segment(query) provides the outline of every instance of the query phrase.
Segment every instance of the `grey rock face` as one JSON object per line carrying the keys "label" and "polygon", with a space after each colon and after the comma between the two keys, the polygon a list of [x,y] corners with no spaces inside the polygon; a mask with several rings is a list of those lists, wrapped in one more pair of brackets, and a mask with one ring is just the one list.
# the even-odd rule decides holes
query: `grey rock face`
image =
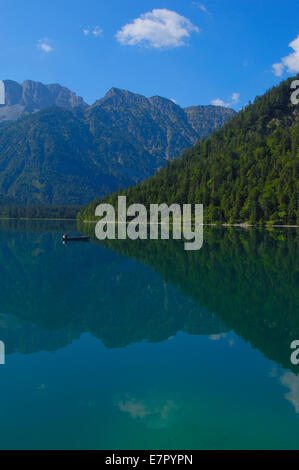
{"label": "grey rock face", "polygon": [[205,137],[209,135],[212,131],[217,129],[225,124],[236,112],[232,109],[221,106],[208,105],[202,106],[193,106],[185,108],[184,109],[189,123],[192,127],[201,137]]}
{"label": "grey rock face", "polygon": [[45,85],[39,82],[27,80],[20,84],[11,80],[4,80],[5,96],[5,104],[0,106],[0,121],[11,120],[16,120],[23,112],[33,113],[44,109],[48,107],[57,106],[65,108],[70,110],[76,107],[80,107],[83,108],[87,106],[83,99],[65,87],[58,84]]}
{"label": "grey rock face", "polygon": [[22,86],[16,82],[15,82],[11,80],[5,80],[4,82],[5,96],[5,105],[10,106],[18,104],[20,104],[22,97]]}

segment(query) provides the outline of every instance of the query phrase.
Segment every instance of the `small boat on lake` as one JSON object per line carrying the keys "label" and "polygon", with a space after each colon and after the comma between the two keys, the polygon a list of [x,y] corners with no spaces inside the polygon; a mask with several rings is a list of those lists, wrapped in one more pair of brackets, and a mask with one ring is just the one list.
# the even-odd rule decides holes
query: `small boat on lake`
{"label": "small boat on lake", "polygon": [[73,236],[68,236],[67,234],[63,234],[62,237],[62,242],[64,243],[74,241],[89,241],[89,236],[77,236],[71,237]]}

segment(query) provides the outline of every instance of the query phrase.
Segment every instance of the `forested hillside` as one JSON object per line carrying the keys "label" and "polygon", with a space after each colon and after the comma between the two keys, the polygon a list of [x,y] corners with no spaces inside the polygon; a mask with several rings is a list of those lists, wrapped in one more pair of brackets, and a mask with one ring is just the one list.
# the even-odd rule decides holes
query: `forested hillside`
{"label": "forested hillside", "polygon": [[[298,106],[294,106],[290,100],[290,84],[293,79],[289,79],[274,87],[240,112],[221,128],[189,149],[185,151],[182,158],[168,163],[166,167],[157,171],[155,175],[136,186],[111,195],[106,200],[112,204],[116,204],[118,194],[127,194],[128,204],[133,202],[144,203],[148,208],[151,203],[203,203],[205,221],[261,223],[298,224],[298,193],[299,121]],[[99,203],[99,199],[80,212],[79,218],[93,219],[95,206]]]}

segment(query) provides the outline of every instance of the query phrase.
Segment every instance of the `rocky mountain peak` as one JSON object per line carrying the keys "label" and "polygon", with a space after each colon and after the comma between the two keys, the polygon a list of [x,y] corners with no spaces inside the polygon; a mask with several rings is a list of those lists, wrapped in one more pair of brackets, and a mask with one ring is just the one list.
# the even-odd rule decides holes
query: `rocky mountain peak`
{"label": "rocky mountain peak", "polygon": [[39,82],[27,80],[20,84],[18,82],[11,80],[4,80],[5,100],[5,104],[0,106],[0,121],[17,119],[23,112],[35,112],[53,106],[58,106],[68,109],[72,109],[76,107],[81,107],[83,108],[87,106],[83,99],[65,87],[58,84],[45,85]]}

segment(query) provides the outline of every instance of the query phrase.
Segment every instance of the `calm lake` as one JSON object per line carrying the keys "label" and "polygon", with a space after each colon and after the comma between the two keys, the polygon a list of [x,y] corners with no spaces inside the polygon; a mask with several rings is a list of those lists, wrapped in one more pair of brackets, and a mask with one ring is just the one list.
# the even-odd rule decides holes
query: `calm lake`
{"label": "calm lake", "polygon": [[0,340],[5,344],[5,364],[0,366],[0,449],[299,449],[299,365],[292,365],[290,343],[299,337],[298,283],[298,231],[294,228],[269,230],[205,227],[203,248],[196,252],[185,252],[181,241],[125,241],[61,243],[61,233],[78,234],[76,223],[47,221],[1,221],[0,226]]}

